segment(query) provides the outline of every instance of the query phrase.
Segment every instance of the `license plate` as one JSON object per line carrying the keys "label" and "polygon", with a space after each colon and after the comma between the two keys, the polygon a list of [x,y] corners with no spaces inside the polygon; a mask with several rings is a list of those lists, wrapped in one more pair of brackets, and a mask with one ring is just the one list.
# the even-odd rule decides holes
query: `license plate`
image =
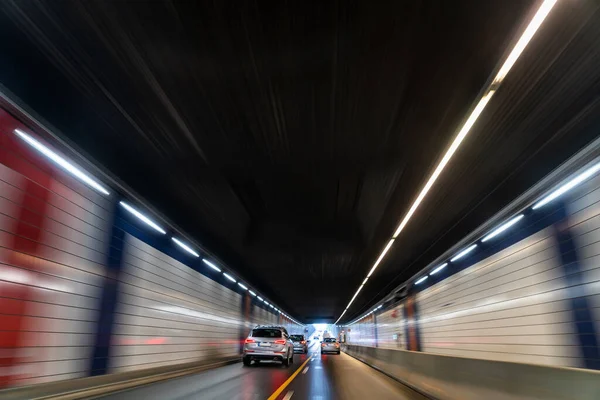
{"label": "license plate", "polygon": [[270,347],[271,345],[271,343],[267,342],[262,342],[258,345],[261,347]]}

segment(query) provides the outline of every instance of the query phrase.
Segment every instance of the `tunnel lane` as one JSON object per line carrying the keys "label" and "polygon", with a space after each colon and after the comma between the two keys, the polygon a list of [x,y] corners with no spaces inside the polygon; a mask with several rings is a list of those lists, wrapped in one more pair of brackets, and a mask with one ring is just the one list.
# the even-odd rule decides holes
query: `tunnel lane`
{"label": "tunnel lane", "polygon": [[[286,369],[278,363],[263,363],[244,368],[240,363],[188,376],[111,394],[100,398],[104,400],[165,399],[187,400],[196,399],[233,399],[248,400],[273,398],[278,399],[364,399],[368,398],[387,399],[424,399],[424,397],[355,359],[343,353],[339,355],[321,355],[317,341],[311,345],[308,355],[296,354],[292,366]],[[297,370],[297,375],[277,396],[271,397]],[[311,358],[305,366],[301,365],[309,358]]]}

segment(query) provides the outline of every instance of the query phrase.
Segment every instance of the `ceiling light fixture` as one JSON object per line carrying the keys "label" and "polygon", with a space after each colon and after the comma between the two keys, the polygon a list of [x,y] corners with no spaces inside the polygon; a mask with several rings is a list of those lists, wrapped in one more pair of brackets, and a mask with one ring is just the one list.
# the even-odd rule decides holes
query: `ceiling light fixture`
{"label": "ceiling light fixture", "polygon": [[223,274],[226,278],[232,282],[236,283],[236,279],[234,278],[230,275],[224,272],[223,273]]}
{"label": "ceiling light fixture", "polygon": [[[381,261],[393,243],[393,240],[397,238],[404,228],[456,151],[469,132],[512,67],[518,58],[523,52],[530,41],[554,6],[557,0],[545,0],[542,4],[513,48],[492,82],[483,95],[471,113],[439,163],[431,175],[397,228],[392,237],[367,276],[370,277]],[[354,296],[336,323],[340,320],[356,296]],[[362,284],[357,293],[363,288]]]}
{"label": "ceiling light fixture", "polygon": [[463,250],[453,257],[453,258],[449,261],[454,262],[460,259],[472,251],[477,247],[477,244],[474,244]]}
{"label": "ceiling light fixture", "polygon": [[18,129],[14,129],[14,133],[45,156],[65,170],[97,191],[105,195],[109,195],[110,192],[88,175],[82,171],[34,138]]}
{"label": "ceiling light fixture", "polygon": [[196,257],[200,257],[200,255],[193,250],[188,246],[182,242],[177,239],[173,237],[172,238],[172,242],[173,240],[176,244],[189,253],[195,256]]}
{"label": "ceiling light fixture", "polygon": [[600,163],[597,163],[554,191],[545,197],[533,206],[532,209],[535,210],[545,205],[559,197],[563,194],[572,189],[583,182],[588,179],[599,171],[600,171]]}
{"label": "ceiling light fixture", "polygon": [[206,259],[202,259],[203,262],[210,267],[215,270],[219,272],[221,272],[221,269],[214,264],[208,260]]}
{"label": "ceiling light fixture", "polygon": [[239,285],[242,289],[247,290],[248,290],[248,287],[243,284],[244,283],[238,282],[238,287]]}
{"label": "ceiling light fixture", "polygon": [[428,275],[424,276],[415,282],[415,285],[417,285],[425,281],[426,279],[427,281],[428,276],[426,276]]}
{"label": "ceiling light fixture", "polygon": [[482,239],[482,242],[485,242],[495,237],[503,232],[521,220],[524,216],[525,215],[521,214],[513,218],[496,229]]}
{"label": "ceiling light fixture", "polygon": [[123,201],[119,201],[121,202],[119,204],[129,212],[148,225],[157,231],[163,234],[166,234],[166,231],[161,227],[154,222],[143,214]]}
{"label": "ceiling light fixture", "polygon": [[443,264],[435,268],[430,274],[431,275],[433,275],[445,268],[448,264],[449,263],[443,263]]}

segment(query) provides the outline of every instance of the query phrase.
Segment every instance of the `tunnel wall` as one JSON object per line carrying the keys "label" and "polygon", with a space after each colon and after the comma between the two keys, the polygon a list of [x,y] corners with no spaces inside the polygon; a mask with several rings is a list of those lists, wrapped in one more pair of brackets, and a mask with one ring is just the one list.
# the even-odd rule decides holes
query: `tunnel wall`
{"label": "tunnel wall", "polygon": [[521,223],[501,240],[481,243],[473,255],[445,268],[443,277],[429,276],[426,287],[413,286],[405,298],[346,326],[348,343],[359,346],[418,351],[433,354],[478,359],[540,364],[549,366],[600,369],[599,345],[600,317],[600,177],[595,177],[579,186],[560,200],[526,214]]}
{"label": "tunnel wall", "polygon": [[52,147],[52,139],[37,127],[26,126],[0,107],[0,388],[18,386],[136,370],[196,361],[237,357],[240,353],[241,343],[255,324],[282,324],[291,332],[302,331],[303,327],[277,313],[236,285],[177,248],[166,235],[156,234],[121,209],[117,203],[122,197],[113,189],[109,197],[98,193],[76,179],[21,140],[13,131],[18,128]]}

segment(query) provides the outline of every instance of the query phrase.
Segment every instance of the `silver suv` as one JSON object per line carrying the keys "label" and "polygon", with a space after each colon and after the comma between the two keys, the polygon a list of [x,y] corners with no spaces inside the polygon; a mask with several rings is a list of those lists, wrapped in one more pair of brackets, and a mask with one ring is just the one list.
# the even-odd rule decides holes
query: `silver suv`
{"label": "silver suv", "polygon": [[293,344],[286,329],[280,326],[256,326],[250,333],[244,343],[242,358],[244,366],[250,366],[253,361],[259,362],[264,360],[273,361],[281,361],[285,367],[289,366],[293,361],[294,351]]}

